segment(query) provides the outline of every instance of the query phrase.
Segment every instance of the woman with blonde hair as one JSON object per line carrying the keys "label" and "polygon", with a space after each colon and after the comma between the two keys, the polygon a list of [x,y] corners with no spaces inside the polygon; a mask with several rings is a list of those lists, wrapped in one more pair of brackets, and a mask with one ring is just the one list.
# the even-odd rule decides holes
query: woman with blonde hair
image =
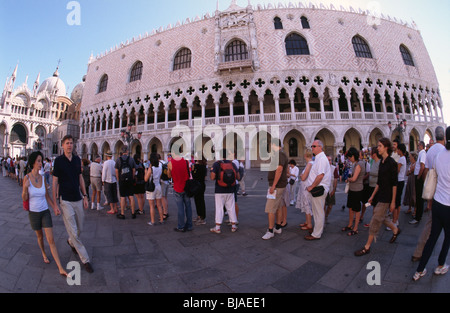
{"label": "woman with blonde hair", "polygon": [[299,176],[300,180],[301,178],[298,191],[296,204],[296,208],[301,210],[302,213],[305,213],[306,217],[306,223],[300,224],[301,230],[308,230],[312,231],[313,227],[312,222],[312,208],[309,196],[309,192],[305,189],[309,186],[306,183],[306,182],[313,164],[314,164],[313,160],[313,154],[311,149],[306,149],[304,156],[307,164],[301,175]]}

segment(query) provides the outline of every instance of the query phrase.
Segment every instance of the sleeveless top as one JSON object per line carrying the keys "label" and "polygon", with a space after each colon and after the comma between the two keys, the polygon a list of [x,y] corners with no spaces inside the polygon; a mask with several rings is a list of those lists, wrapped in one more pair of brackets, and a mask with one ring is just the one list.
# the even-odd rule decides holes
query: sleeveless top
{"label": "sleeveless top", "polygon": [[153,176],[153,181],[155,185],[156,186],[160,186],[160,180],[162,172],[162,167],[161,165],[157,167],[152,166],[152,174],[150,178],[149,179],[151,180]]}
{"label": "sleeveless top", "polygon": [[361,170],[359,175],[356,181],[352,182],[350,182],[349,190],[352,191],[362,191],[364,187],[363,185],[363,181],[365,174],[366,176],[366,171],[365,162],[361,160],[358,161],[358,162],[353,165],[352,173],[355,173],[356,167],[358,165],[360,166]]}
{"label": "sleeveless top", "polygon": [[30,186],[28,187],[29,199],[29,204],[30,212],[38,212],[36,213],[42,212],[46,210],[48,210],[48,205],[45,196],[46,192],[45,187],[45,183],[43,179],[41,188],[36,188],[31,182],[31,180],[29,176],[30,182]]}
{"label": "sleeveless top", "polygon": [[183,193],[184,191],[185,186],[186,182],[189,178],[187,161],[182,158],[178,161],[174,159],[173,158],[170,162],[172,163],[172,169],[171,173],[173,182],[173,187],[176,193]]}

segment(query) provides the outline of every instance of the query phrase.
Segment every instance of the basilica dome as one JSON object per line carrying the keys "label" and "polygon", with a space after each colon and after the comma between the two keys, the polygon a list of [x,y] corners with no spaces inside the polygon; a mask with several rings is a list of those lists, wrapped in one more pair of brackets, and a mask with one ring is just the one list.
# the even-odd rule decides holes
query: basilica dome
{"label": "basilica dome", "polygon": [[83,77],[83,81],[74,87],[74,88],[71,94],[70,99],[76,104],[77,104],[81,103],[85,84],[85,77]]}
{"label": "basilica dome", "polygon": [[46,91],[51,95],[56,93],[56,96],[66,96],[66,87],[64,83],[59,77],[58,68],[53,75],[53,76],[48,78],[41,84],[39,88],[38,93]]}

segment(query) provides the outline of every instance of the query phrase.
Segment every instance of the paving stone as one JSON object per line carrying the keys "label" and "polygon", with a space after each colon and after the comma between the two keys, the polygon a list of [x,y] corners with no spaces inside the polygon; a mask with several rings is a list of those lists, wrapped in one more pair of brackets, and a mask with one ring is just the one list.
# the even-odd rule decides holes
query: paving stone
{"label": "paving stone", "polygon": [[[253,169],[246,173],[248,181],[262,177],[254,189],[248,188],[249,197],[239,196],[239,230],[231,234],[230,227],[224,224],[220,235],[210,233],[209,228],[213,227],[215,213],[213,187],[208,184],[206,197],[207,213],[207,225],[197,226],[190,232],[180,233],[172,231],[177,223],[177,210],[174,204],[172,190],[169,196],[169,218],[165,224],[152,227],[147,226],[149,206],[147,201],[145,207],[146,214],[131,220],[130,211],[126,212],[126,220],[119,220],[103,211],[85,210],[85,229],[81,236],[90,256],[95,273],[89,274],[81,267],[81,286],[69,286],[64,278],[60,276],[46,239],[44,245],[52,264],[44,264],[35,234],[30,227],[27,213],[21,208],[20,189],[11,179],[0,177],[0,183],[4,191],[0,195],[0,292],[61,293],[182,293],[334,293],[338,292],[365,293],[438,293],[447,292],[450,284],[450,274],[438,277],[431,273],[436,265],[439,250],[434,252],[427,267],[430,273],[418,282],[412,282],[412,277],[418,264],[409,261],[423,226],[416,227],[408,224],[409,216],[401,214],[400,221],[403,232],[396,244],[388,244],[392,233],[383,229],[370,254],[360,258],[354,257],[354,251],[361,248],[367,240],[368,230],[361,225],[359,236],[349,237],[339,229],[348,222],[348,211],[339,209],[347,201],[344,192],[337,193],[337,202],[326,226],[323,238],[319,241],[309,242],[303,238],[306,233],[298,228],[298,224],[304,222],[304,214],[292,207],[288,207],[288,225],[281,234],[267,241],[261,239],[267,228],[267,216],[264,212],[266,187],[265,176]],[[55,217],[52,212],[54,237],[61,261],[64,267],[71,261],[81,262],[66,244],[67,234],[61,217]],[[367,282],[368,271],[365,266],[372,261],[379,262],[381,269],[381,286],[370,286]],[[443,239],[442,235],[436,246],[440,250]],[[343,190],[343,184],[339,184],[338,190]],[[368,211],[366,222],[371,218]]]}

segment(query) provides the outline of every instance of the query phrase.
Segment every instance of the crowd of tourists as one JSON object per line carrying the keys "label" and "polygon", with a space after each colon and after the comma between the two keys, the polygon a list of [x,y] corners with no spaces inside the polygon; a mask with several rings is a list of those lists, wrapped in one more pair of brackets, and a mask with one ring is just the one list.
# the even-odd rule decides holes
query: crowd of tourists
{"label": "crowd of tourists", "polygon": [[[450,244],[450,143],[450,126],[446,131],[441,127],[437,127],[435,133],[436,140],[427,146],[421,141],[417,152],[407,153],[405,145],[398,141],[381,138],[376,147],[362,151],[352,148],[333,159],[325,155],[323,142],[317,140],[304,152],[306,167],[301,171],[294,160],[289,160],[282,148],[281,141],[275,138],[271,140],[271,154],[276,155],[277,165],[267,176],[267,192],[265,210],[267,217],[267,230],[261,239],[269,240],[282,233],[283,228],[287,226],[287,207],[294,206],[304,214],[305,222],[298,226],[307,233],[304,237],[307,241],[321,240],[330,213],[336,202],[336,189],[339,181],[344,182],[349,215],[348,222],[341,230],[349,236],[359,235],[360,224],[370,229],[366,244],[355,252],[354,256],[362,256],[370,253],[373,245],[382,227],[393,232],[389,243],[396,242],[402,231],[398,225],[401,205],[409,206],[405,213],[412,216],[410,224],[416,224],[425,219],[425,225],[411,260],[420,262],[413,279],[418,280],[426,274],[426,267],[440,234],[444,229],[445,238],[438,260],[439,265],[433,272],[438,275],[447,273],[449,267],[445,264]],[[222,159],[216,161],[209,169],[204,158],[193,161],[184,159],[178,147],[174,147],[168,160],[162,160],[159,154],[153,152],[148,160],[142,161],[139,155],[131,156],[128,146],[123,147],[118,159],[114,160],[111,152],[106,152],[106,161],[95,155],[92,163],[85,159],[81,160],[73,151],[73,137],[67,136],[62,139],[63,154],[55,159],[53,163],[38,152],[32,153],[27,160],[20,159],[17,174],[12,162],[6,158],[1,162],[4,175],[16,179],[23,187],[24,208],[28,210],[31,227],[36,233],[45,263],[49,262],[43,243],[43,229],[61,275],[68,276],[60,262],[52,232],[52,222],[49,206],[53,209],[55,216],[62,215],[69,238],[66,242],[79,257],[88,272],[94,272],[88,254],[79,236],[83,229],[84,209],[101,210],[105,207],[110,207],[108,213],[122,220],[126,219],[126,211],[130,211],[132,219],[144,214],[145,200],[150,204],[148,226],[164,224],[169,217],[169,190],[173,188],[173,198],[177,208],[177,225],[174,230],[181,233],[191,231],[194,227],[206,224],[205,192],[207,176],[214,182],[215,210],[214,226],[210,229],[210,233],[221,234],[225,215],[232,232],[238,231],[239,219],[238,193],[245,196],[245,172],[244,161],[236,159],[233,151],[225,149],[221,152]],[[434,177],[433,196],[424,198],[424,187],[428,191],[431,185]],[[371,211],[370,223],[363,224],[364,217]],[[194,219],[191,198],[195,205],[197,215]],[[102,204],[102,191],[107,202]]]}

